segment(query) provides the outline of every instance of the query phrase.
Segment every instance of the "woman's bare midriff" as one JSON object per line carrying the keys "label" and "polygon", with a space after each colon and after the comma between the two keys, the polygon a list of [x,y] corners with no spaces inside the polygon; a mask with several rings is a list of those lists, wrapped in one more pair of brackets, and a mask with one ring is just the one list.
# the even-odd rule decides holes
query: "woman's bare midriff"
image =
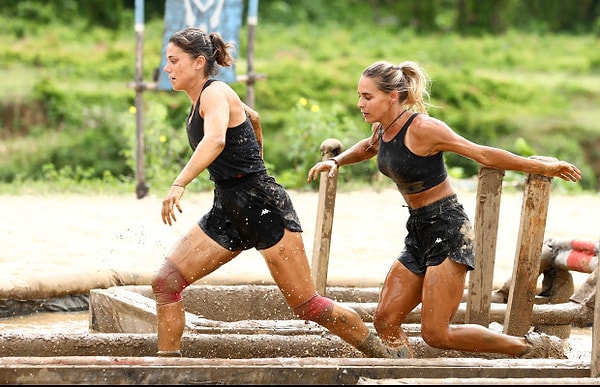
{"label": "woman's bare midriff", "polygon": [[420,208],[444,198],[453,195],[455,192],[448,177],[443,182],[425,191],[419,193],[411,194],[402,194],[408,206],[413,209]]}

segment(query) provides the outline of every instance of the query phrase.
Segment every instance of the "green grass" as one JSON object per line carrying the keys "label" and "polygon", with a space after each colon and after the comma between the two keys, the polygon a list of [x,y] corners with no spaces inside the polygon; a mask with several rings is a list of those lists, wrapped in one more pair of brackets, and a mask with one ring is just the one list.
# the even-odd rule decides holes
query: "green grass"
{"label": "green grass", "polygon": [[[269,163],[277,166],[277,173],[297,174],[303,170],[289,159],[286,133],[296,135],[305,116],[293,115],[299,98],[306,98],[320,106],[324,116],[341,114],[347,121],[327,132],[328,121],[313,125],[324,132],[313,133],[316,141],[327,134],[340,133],[350,140],[362,137],[369,131],[356,108],[356,84],[362,69],[374,61],[382,59],[398,63],[404,60],[414,60],[422,63],[433,80],[432,102],[442,108],[430,110],[468,138],[475,140],[477,135],[489,144],[511,149],[521,136],[541,154],[556,154],[578,164],[583,163],[575,142],[588,135],[600,136],[600,51],[589,49],[598,45],[595,36],[541,35],[511,32],[503,36],[465,37],[454,34],[421,36],[408,28],[377,26],[366,23],[349,28],[334,24],[288,26],[262,23],[257,26],[255,50],[255,72],[267,75],[267,79],[258,81],[255,87],[256,107],[261,114],[266,141],[265,148]],[[67,95],[68,113],[80,111],[88,114],[92,107],[75,105],[81,101],[105,101],[116,115],[124,113],[132,104],[136,92],[128,86],[134,81],[136,38],[134,30],[112,31],[95,28],[80,32],[65,25],[53,25],[43,29],[31,28],[31,34],[19,39],[6,33],[0,36],[0,103],[4,105],[39,98],[36,92],[42,85],[52,84],[50,90]],[[36,159],[36,154],[27,155],[27,148],[40,155],[39,147],[46,145],[49,137],[40,135],[40,131],[71,131],[75,134],[96,128],[84,125],[74,128],[32,128],[31,137],[4,139],[0,151],[0,169],[15,156]],[[145,25],[143,67],[145,81],[149,82],[160,61],[163,26],[162,20],[151,20]],[[144,101],[157,101],[169,107],[170,113],[166,127],[180,128],[188,103],[183,93],[145,91]],[[246,32],[240,31],[241,44],[237,66],[238,74],[246,74]],[[104,125],[118,125],[117,120],[107,114]],[[308,144],[315,149],[307,151],[318,159],[318,144]],[[244,98],[245,84],[233,84]],[[103,117],[94,117],[83,122],[96,122]],[[594,179],[593,172],[588,172],[588,179]]]}

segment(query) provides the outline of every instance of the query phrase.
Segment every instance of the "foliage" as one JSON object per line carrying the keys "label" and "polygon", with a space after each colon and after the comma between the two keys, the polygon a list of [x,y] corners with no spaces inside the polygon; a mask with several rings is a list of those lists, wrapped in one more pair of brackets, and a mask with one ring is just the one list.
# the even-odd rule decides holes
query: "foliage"
{"label": "foliage", "polygon": [[[143,136],[144,140],[144,164],[147,181],[151,181],[162,186],[169,186],[192,154],[186,139],[182,133],[181,124],[176,127],[170,126],[168,118],[168,111],[165,104],[160,104],[155,101],[149,101],[144,105],[145,116]],[[129,110],[131,116],[124,128],[128,146],[122,152],[131,170],[136,170],[138,161],[136,155],[138,137],[134,118],[137,110],[133,105]],[[193,182],[192,186],[199,190],[209,189],[211,185],[206,174],[202,174]]]}
{"label": "foliage", "polygon": [[[588,49],[598,44],[595,35],[546,34],[555,27],[542,27],[544,34],[524,33],[510,26],[499,37],[482,32],[467,33],[452,26],[459,14],[451,0],[426,0],[416,10],[414,2],[340,0],[305,2],[274,0],[261,3],[254,62],[255,71],[268,77],[255,83],[256,109],[260,112],[265,138],[265,153],[269,170],[288,188],[317,188],[306,184],[306,172],[319,158],[319,145],[325,138],[338,138],[346,148],[371,133],[356,108],[356,83],[362,69],[375,60],[386,59],[396,63],[409,59],[421,62],[432,78],[432,96],[430,114],[447,122],[455,131],[476,142],[497,146],[528,157],[534,151],[575,162],[584,172],[584,182],[567,186],[592,189],[597,179],[580,146],[585,140],[600,138],[597,107],[600,100],[600,52]],[[122,8],[115,28],[106,28],[92,16],[80,14],[80,3],[73,0],[24,1],[0,4],[0,75],[4,80],[0,88],[0,111],[16,111],[15,106],[42,106],[44,122],[27,126],[27,112],[5,119],[0,137],[0,181],[20,183],[42,179],[63,183],[67,180],[133,184],[136,172],[136,118],[132,111],[136,92],[129,85],[134,79],[135,38],[131,2],[115,4],[115,11]],[[169,185],[190,155],[183,123],[189,109],[189,101],[183,93],[145,91],[144,96],[144,166],[149,185]],[[143,63],[144,79],[152,80],[160,60],[163,25],[160,17],[146,21]],[[346,184],[358,181],[374,184],[382,180],[373,160],[342,168],[339,179]],[[478,165],[467,159],[448,153],[446,160],[452,175],[467,178],[477,173]],[[425,34],[421,23],[405,17],[434,18],[436,25]],[[202,190],[210,185],[204,173],[192,188]],[[244,83],[233,84],[243,98],[247,89]],[[89,12],[97,12],[101,1],[91,0]],[[246,52],[247,38],[242,30],[240,52]],[[243,74],[247,59],[240,57],[237,71]],[[520,7],[512,0],[505,1],[513,12]],[[436,7],[445,11],[432,15],[426,7]],[[162,15],[152,4],[150,14]]]}
{"label": "foliage", "polygon": [[87,0],[83,2],[76,0],[8,0],[1,3],[0,13],[4,15],[11,15],[10,20],[18,23],[8,23],[4,25],[21,35],[27,33],[31,27],[40,28],[55,24],[63,24],[73,25],[74,21],[79,23],[79,28],[87,28],[92,24],[111,29],[119,28],[122,24],[122,17],[127,14],[123,12],[125,3],[121,0]]}
{"label": "foliage", "polygon": [[[330,106],[328,111],[323,111],[319,104],[306,98],[300,98],[290,114],[290,125],[282,134],[282,140],[277,143],[285,144],[285,148],[279,148],[282,153],[279,157],[275,156],[275,165],[284,167],[279,179],[283,185],[296,188],[300,188],[306,185],[306,179],[308,171],[316,162],[321,160],[320,147],[323,141],[330,138],[339,140],[342,144],[352,144],[366,136],[360,136],[361,130],[347,115],[345,108],[339,104]],[[371,168],[344,168],[339,175],[340,182],[357,179],[363,180],[378,172],[373,163],[369,163]],[[317,187],[319,182],[315,182],[312,186]]]}
{"label": "foliage", "polygon": [[420,33],[436,33],[457,32],[464,36],[483,36],[491,34],[501,34],[513,29],[536,34],[559,33],[599,33],[598,25],[600,18],[600,3],[592,0],[585,0],[569,2],[562,0],[495,0],[491,1],[471,0],[422,0],[418,1],[372,0],[368,1],[354,0],[318,0],[302,2],[302,7],[297,0],[270,0],[260,3],[261,20],[269,24],[279,23],[286,26],[293,26],[310,23],[316,25],[330,24],[334,14],[336,22],[348,26],[357,26],[364,23],[372,24],[378,27],[409,28]]}

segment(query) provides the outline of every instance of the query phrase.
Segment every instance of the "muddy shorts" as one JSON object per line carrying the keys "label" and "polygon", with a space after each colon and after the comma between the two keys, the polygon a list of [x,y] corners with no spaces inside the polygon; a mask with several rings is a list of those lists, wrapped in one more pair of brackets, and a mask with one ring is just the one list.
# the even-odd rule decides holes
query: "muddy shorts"
{"label": "muddy shorts", "polygon": [[199,220],[198,224],[207,235],[223,247],[231,251],[238,251],[253,248],[260,250],[270,248],[282,239],[285,229],[297,232],[302,232],[301,225],[288,193],[267,173],[263,172],[241,178],[215,183],[213,208]]}
{"label": "muddy shorts", "polygon": [[467,266],[469,270],[473,270],[475,265],[474,248],[474,234],[472,226],[462,205],[458,201],[456,195],[452,195],[423,207],[409,210],[410,215],[406,225],[408,233],[405,239],[405,247],[397,259],[402,263],[412,272],[418,275],[424,275],[427,267],[439,265],[447,258]]}

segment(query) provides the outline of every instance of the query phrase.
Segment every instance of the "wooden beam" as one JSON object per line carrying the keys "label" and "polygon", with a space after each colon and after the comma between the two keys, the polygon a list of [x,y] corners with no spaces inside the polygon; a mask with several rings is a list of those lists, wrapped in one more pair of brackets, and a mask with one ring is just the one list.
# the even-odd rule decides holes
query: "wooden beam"
{"label": "wooden beam", "polygon": [[[504,328],[504,333],[516,336],[525,335],[531,327],[532,311],[536,294],[545,228],[549,203],[549,196],[551,188],[551,178],[535,174],[528,174],[523,195],[520,224],[512,280],[509,293],[508,305]],[[536,156],[530,157],[549,161],[557,159]]]}
{"label": "wooden beam", "polygon": [[[326,295],[326,287],[333,221],[337,186],[337,174],[333,177],[329,177],[327,172],[321,172],[320,176],[319,195],[315,233],[313,245],[312,262],[311,268],[314,281],[318,292],[322,295]],[[342,149],[342,145],[340,141],[336,139],[327,139],[322,142],[320,149],[322,160],[327,160],[340,154]]]}
{"label": "wooden beam", "polygon": [[48,385],[69,383],[70,384],[225,384],[300,385],[323,384],[355,385],[362,379],[391,379],[416,378],[433,381],[454,378],[542,378],[547,381],[551,378],[578,378],[589,384],[598,381],[589,378],[589,368],[580,362],[574,361],[539,359],[449,359],[445,358],[431,359],[309,358],[227,359],[134,357],[86,356],[70,356],[66,357],[30,357],[0,358],[0,379],[6,384],[41,384]]}
{"label": "wooden beam", "polygon": [[504,171],[482,165],[479,170],[478,179],[476,210],[474,229],[475,235],[475,270],[469,272],[469,280],[467,306],[465,319],[467,323],[479,324],[488,327],[490,320],[491,293],[493,286],[493,280],[496,252],[496,245],[498,233],[499,213]]}

